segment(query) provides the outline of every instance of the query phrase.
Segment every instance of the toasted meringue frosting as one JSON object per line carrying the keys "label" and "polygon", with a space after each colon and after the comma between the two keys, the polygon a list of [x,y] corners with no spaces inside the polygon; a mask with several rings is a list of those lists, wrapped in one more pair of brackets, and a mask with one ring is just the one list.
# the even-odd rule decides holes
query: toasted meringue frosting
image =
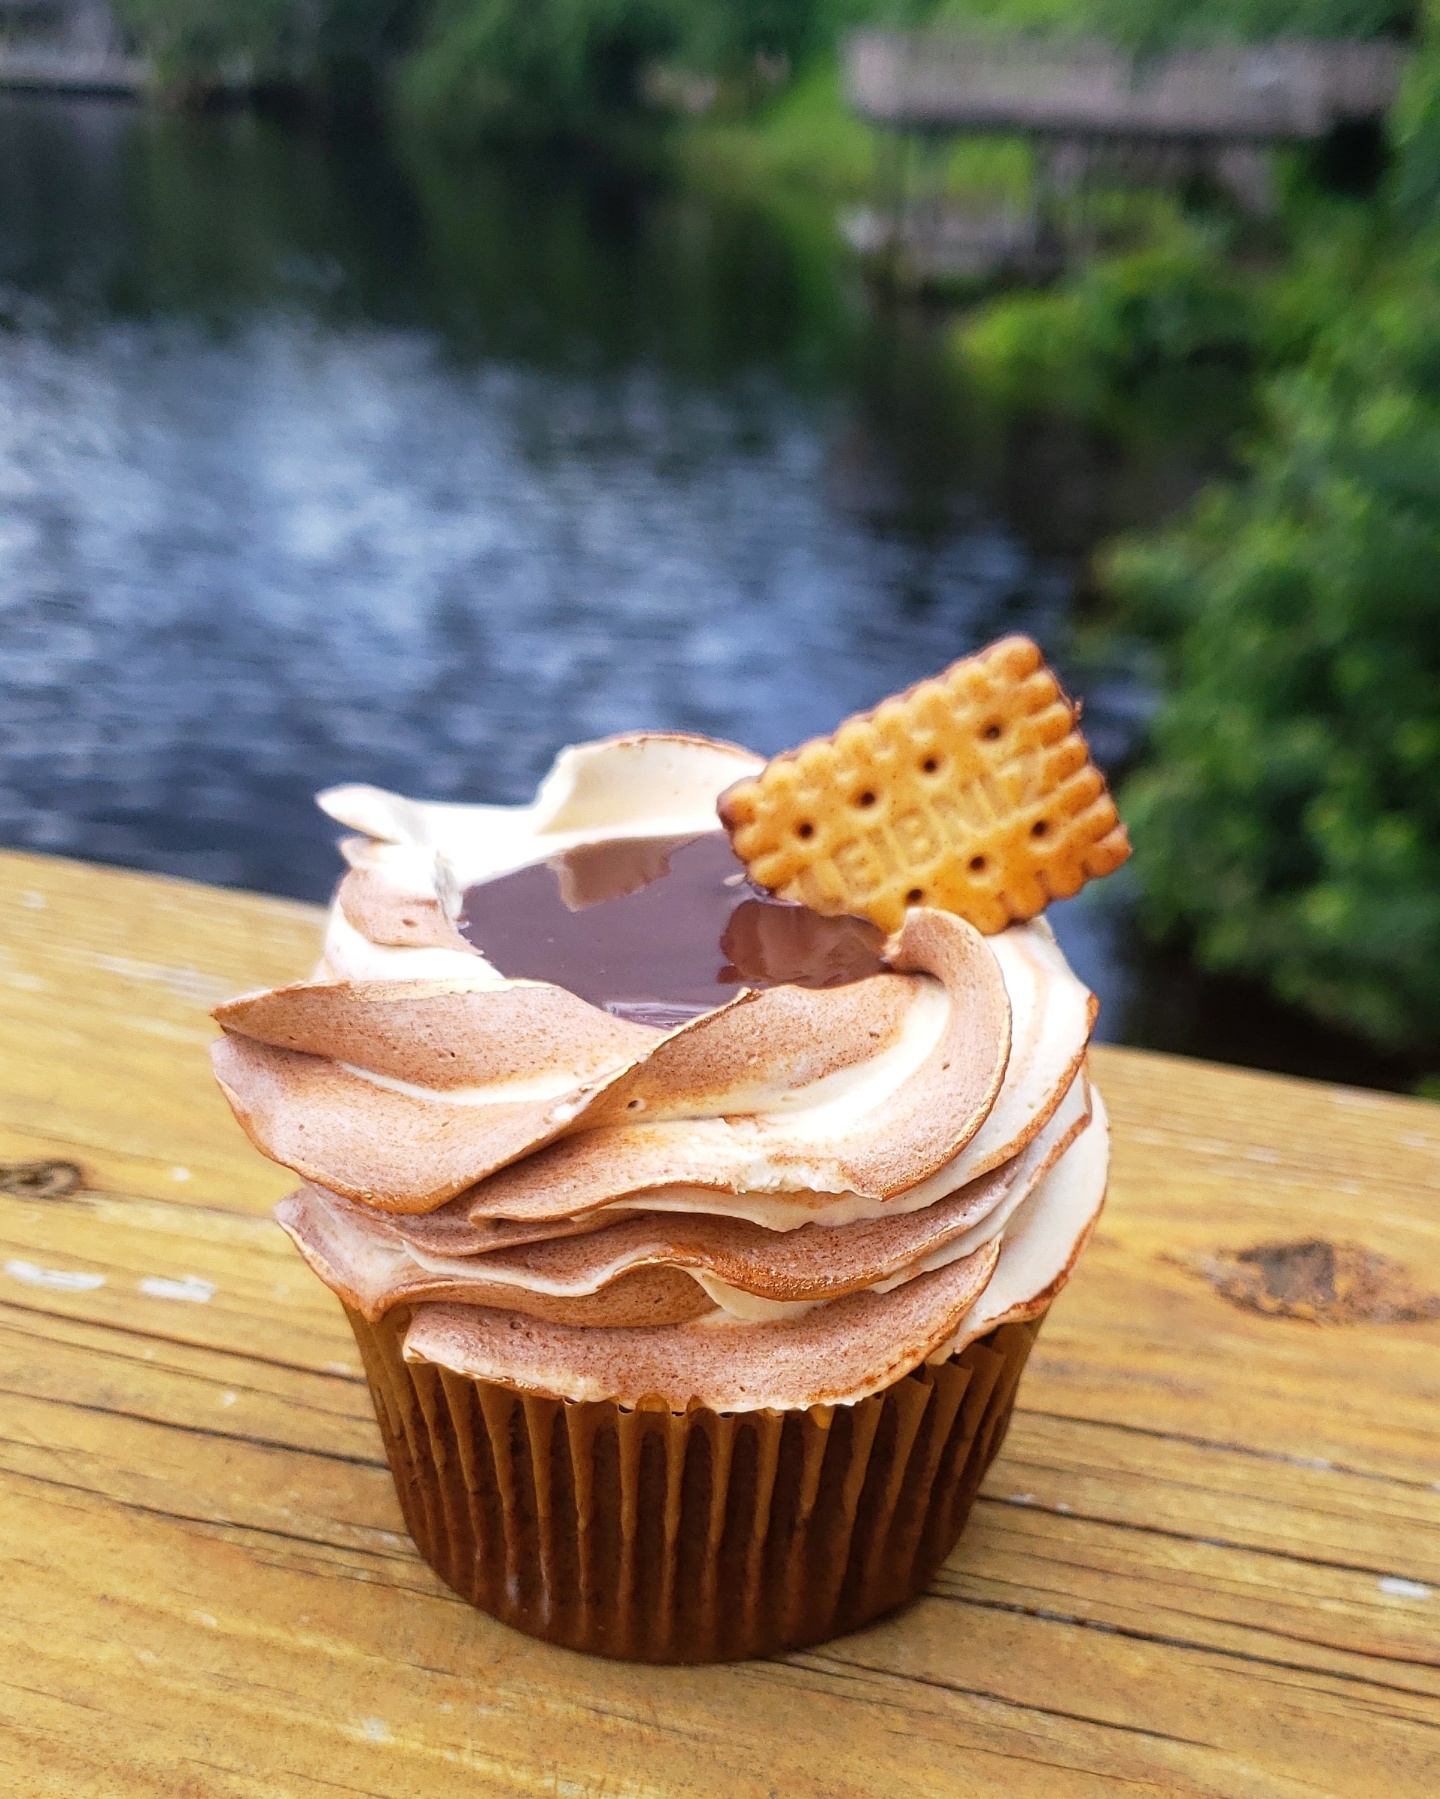
{"label": "toasted meringue frosting", "polygon": [[565,750],[529,807],[427,805],[358,786],[321,795],[324,810],[354,831],[314,979],[222,1005],[215,1072],[251,1140],[305,1181],[277,1215],[314,1271],[367,1319],[405,1307],[407,1356],[557,1397],[740,1410],[854,1402],[1005,1321],[1035,1315],[1063,1284],[1103,1202],[1109,1150],[1103,1109],[1083,1066],[1096,1008],[1041,921],[985,938],[952,914],[915,907],[889,943],[742,888],[715,842],[718,793],[760,765],[748,752],[700,738],[644,733]]}

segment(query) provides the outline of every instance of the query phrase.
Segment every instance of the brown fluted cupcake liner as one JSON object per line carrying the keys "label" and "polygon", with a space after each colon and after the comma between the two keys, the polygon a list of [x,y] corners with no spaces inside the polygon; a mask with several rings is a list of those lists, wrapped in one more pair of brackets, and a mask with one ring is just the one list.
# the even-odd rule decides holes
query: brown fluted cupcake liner
{"label": "brown fluted cupcake liner", "polygon": [[920,1592],[958,1540],[981,1480],[1005,1438],[1018,1383],[1041,1319],[1001,1326],[943,1365],[919,1367],[882,1392],[855,1404],[726,1415],[696,1406],[683,1413],[549,1399],[402,1358],[408,1311],[399,1308],[374,1325],[350,1312],[405,1520],[418,1547],[442,1579],[473,1604],[518,1629],[577,1650],[648,1662],[708,1662],[765,1655],[814,1643],[857,1628]]}

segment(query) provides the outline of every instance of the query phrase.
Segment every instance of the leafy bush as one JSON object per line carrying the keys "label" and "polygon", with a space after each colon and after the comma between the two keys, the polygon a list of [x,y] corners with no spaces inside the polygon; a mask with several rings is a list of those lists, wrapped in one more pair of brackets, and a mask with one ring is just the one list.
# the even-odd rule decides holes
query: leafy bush
{"label": "leafy bush", "polygon": [[1265,326],[1248,285],[1198,237],[1184,238],[1090,265],[1064,286],[1050,293],[1005,296],[988,303],[958,329],[960,356],[988,393],[1010,406],[1065,412],[1090,422],[1123,428],[1132,406],[1156,377],[1187,365],[1222,362],[1244,365],[1253,359]]}
{"label": "leafy bush", "polygon": [[852,26],[889,18],[895,13],[894,0],[676,0],[685,54],[699,65],[714,69],[743,66],[758,55],[783,59],[794,69],[832,51],[843,32]]}
{"label": "leafy bush", "polygon": [[1430,0],[1423,48],[1410,67],[1389,123],[1397,159],[1391,193],[1400,221],[1415,229],[1440,222],[1440,0]]}
{"label": "leafy bush", "polygon": [[636,75],[643,62],[659,53],[678,51],[696,68],[723,69],[751,64],[758,53],[792,68],[833,45],[846,25],[885,10],[888,0],[113,0],[118,18],[131,39],[154,56],[170,79],[186,81],[261,79],[316,80],[337,59],[368,63],[377,70],[408,50],[416,52],[405,85],[414,105],[445,120],[541,131],[627,108],[636,100]]}
{"label": "leafy bush", "polygon": [[473,132],[547,135],[585,129],[634,107],[639,98],[643,71],[656,58],[673,58],[690,70],[724,75],[753,68],[757,57],[767,58],[777,73],[801,68],[832,47],[848,24],[889,13],[891,0],[528,0],[430,0],[423,41],[405,73],[404,90],[410,109],[421,116]]}
{"label": "leafy bush", "polygon": [[1158,931],[1187,931],[1206,966],[1262,975],[1287,999],[1390,1048],[1433,1050],[1440,1044],[1440,339],[1440,272],[1434,247],[1406,256],[1377,292],[1324,331],[1303,368],[1275,378],[1266,392],[1267,428],[1243,482],[1210,491],[1188,519],[1165,534],[1119,546],[1107,562],[1112,587],[1170,647],[1168,692],[1154,725],[1153,758],[1124,792],[1148,919]]}
{"label": "leafy bush", "polygon": [[407,69],[403,90],[410,109],[456,132],[537,136],[585,132],[601,118],[635,105],[641,72],[647,62],[678,45],[682,33],[676,0],[498,0],[437,0],[424,41]]}
{"label": "leafy bush", "polygon": [[230,64],[242,63],[247,70],[268,69],[302,54],[299,9],[290,0],[163,0],[114,0],[114,11],[123,30],[156,57],[165,73],[212,79],[222,76]]}
{"label": "leafy bush", "polygon": [[117,19],[128,36],[155,57],[164,75],[173,80],[286,80],[306,83],[320,76],[327,64],[344,58],[376,65],[407,43],[425,0],[110,0]]}

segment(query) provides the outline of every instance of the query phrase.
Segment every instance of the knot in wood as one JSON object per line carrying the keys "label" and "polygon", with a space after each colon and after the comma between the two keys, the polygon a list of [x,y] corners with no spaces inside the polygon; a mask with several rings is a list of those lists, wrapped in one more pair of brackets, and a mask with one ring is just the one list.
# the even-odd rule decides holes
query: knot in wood
{"label": "knot in wood", "polygon": [[1405,1267],[1357,1244],[1316,1238],[1290,1242],[1264,1243],[1237,1251],[1221,1251],[1194,1259],[1194,1265],[1222,1296],[1240,1307],[1266,1315],[1289,1317],[1330,1324],[1419,1322],[1440,1316],[1440,1296],[1419,1289]]}
{"label": "knot in wood", "polygon": [[79,1189],[83,1183],[83,1172],[76,1163],[65,1160],[52,1159],[0,1165],[0,1191],[13,1196],[34,1199],[45,1199],[65,1197]]}

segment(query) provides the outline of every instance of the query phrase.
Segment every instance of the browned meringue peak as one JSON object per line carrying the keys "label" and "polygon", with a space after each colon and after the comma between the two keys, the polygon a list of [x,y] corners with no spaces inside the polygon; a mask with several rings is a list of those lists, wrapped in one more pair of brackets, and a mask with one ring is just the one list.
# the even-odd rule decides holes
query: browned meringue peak
{"label": "browned meringue peak", "polygon": [[406,895],[378,867],[352,867],[340,883],[333,902],[350,925],[371,943],[377,946],[410,949],[445,949],[476,956],[436,897]]}
{"label": "browned meringue peak", "polygon": [[484,1175],[563,1130],[596,1086],[619,1073],[659,1038],[653,1030],[613,1018],[558,988],[535,984],[502,988],[441,983],[305,983],[239,998],[215,1010],[228,1035],[212,1047],[213,1069],[243,1128],[262,1152],[311,1179],[373,1204],[402,1211],[433,1209]]}
{"label": "browned meringue peak", "polygon": [[300,1052],[438,1096],[461,1090],[503,1102],[519,1083],[567,1093],[623,1071],[663,1040],[656,1029],[616,1018],[554,985],[518,982],[500,988],[482,978],[470,983],[454,981],[299,983],[237,997],[216,1007],[212,1014],[227,1032],[276,1048]]}
{"label": "browned meringue peak", "polygon": [[[935,976],[942,986],[918,981],[899,1042],[870,1063],[777,1095],[764,1110],[754,1103],[747,1115],[704,1116],[721,1108],[695,1095],[688,1108],[691,1117],[581,1130],[490,1177],[470,1199],[470,1217],[534,1218],[575,1214],[617,1201],[632,1207],[647,1190],[681,1186],[725,1192],[853,1193],[878,1201],[912,1187],[951,1159],[982,1125],[1003,1079],[1009,1043],[1009,1006],[999,968],[984,939],[955,915],[915,909],[890,944],[890,958],[898,967]],[[811,990],[804,997],[818,1024],[821,1003],[836,994],[868,994],[872,980],[849,989]],[[772,989],[755,997],[756,1008],[772,994],[789,993],[788,1006],[798,1004],[797,990]],[[659,1051],[634,1080],[664,1065]],[[706,1026],[704,1017],[688,1027],[693,1043]],[[592,1117],[610,1110],[610,1095]]]}
{"label": "browned meringue peak", "polygon": [[[885,1212],[922,1209],[1017,1155],[1053,1117],[1079,1077],[1098,1004],[1069,968],[1043,922],[1034,921],[985,940],[1005,971],[1015,1024],[1009,1062],[995,1105],[974,1138],[950,1162],[908,1190],[879,1202],[856,1194],[813,1191],[744,1191],[729,1195],[683,1184],[651,1189],[618,1203],[617,1209],[680,1213],[713,1212],[745,1218],[776,1231],[792,1230],[812,1221],[836,1227]],[[473,1211],[478,1224],[485,1218],[484,1206]],[[482,1201],[490,1191],[488,1183],[476,1191]],[[456,1207],[469,1204],[470,1196],[462,1196]]]}
{"label": "browned meringue peak", "polygon": [[311,1263],[339,1293],[374,1318],[401,1301],[444,1299],[558,1317],[524,1301],[525,1294],[562,1298],[596,1294],[649,1265],[697,1271],[741,1293],[787,1303],[830,1300],[886,1280],[893,1284],[927,1270],[925,1260],[950,1247],[949,1261],[970,1252],[1002,1228],[1005,1218],[1031,1193],[1089,1119],[1088,1096],[1082,1080],[1067,1111],[1013,1162],[921,1213],[898,1214],[843,1227],[810,1226],[780,1234],[741,1220],[703,1215],[634,1217],[582,1235],[563,1235],[528,1246],[494,1249],[482,1227],[468,1226],[471,1254],[456,1254],[454,1237],[437,1253],[433,1226],[443,1215],[401,1222],[310,1188],[291,1197],[278,1214],[293,1236],[312,1247]]}
{"label": "browned meringue peak", "polygon": [[[665,1111],[672,1089],[688,1121],[587,1130],[583,1140],[602,1151],[580,1158],[586,1190],[578,1195],[550,1175],[487,1208],[494,1216],[561,1216],[599,1206],[651,1184],[793,1187],[853,1186],[879,1194],[915,1184],[981,1125],[1004,1073],[1010,1011],[996,960],[974,929],[949,915],[915,912],[897,941],[896,956],[938,980],[883,976],[845,989],[765,989],[702,1016],[668,1036],[620,1021],[546,984],[362,983],[304,984],[232,1002],[216,1012],[230,1034],[213,1050],[216,1074],[256,1147],[320,1185],[392,1212],[426,1212],[566,1131],[580,1130],[595,1116]],[[634,1077],[611,1095],[605,1089],[634,1067]],[[757,1116],[722,1116],[743,1104]]]}
{"label": "browned meringue peak", "polygon": [[789,986],[741,990],[735,1001],[692,1018],[671,1030],[596,1098],[580,1122],[587,1133],[603,1125],[783,1110],[819,1082],[853,1070],[898,1047],[924,1009],[927,984],[896,974],[884,974],[830,989]]}
{"label": "browned meringue peak", "polygon": [[565,1128],[564,1096],[519,1099],[477,1106],[431,1103],[346,1070],[333,1061],[228,1035],[212,1046],[212,1068],[242,1128],[261,1152],[304,1177],[386,1210],[414,1213],[433,1209],[474,1183],[477,1171],[498,1167]]}
{"label": "browned meringue peak", "polygon": [[909,1269],[878,1284],[882,1289],[966,1254],[1005,1231],[1013,1217],[1088,1127],[1092,1113],[1092,1089],[1086,1070],[1082,1069],[1053,1115],[1015,1158],[959,1190],[963,1193],[987,1188],[988,1183],[1012,1168],[1017,1172],[1002,1185],[996,1204],[977,1216],[966,1228],[913,1263]]}
{"label": "browned meringue peak", "polygon": [[[243,1128],[261,1151],[319,1185],[387,1211],[414,1213],[434,1210],[496,1169],[573,1127],[605,1089],[664,1037],[656,1030],[614,1018],[559,988],[539,983],[463,987],[451,982],[308,983],[238,999],[216,1010],[228,1036],[212,1047],[212,1066]],[[814,1006],[797,1013],[785,989],[739,999],[778,1023],[788,1018],[804,1035],[771,1033],[770,1052],[785,1044],[802,1063],[811,1044],[824,1046],[814,1061],[822,1076],[848,1065],[872,1040],[844,988],[813,993]],[[733,1053],[713,1066],[716,1102],[728,1101],[746,1075],[747,1036],[720,1031],[715,1044]],[[694,1077],[694,1036],[726,1015],[718,1010],[683,1028],[688,1044],[678,1059],[681,1079]],[[913,1002],[918,984],[894,976],[890,984]],[[829,1028],[832,1018],[852,1025],[848,1038]]]}
{"label": "browned meringue peak", "polygon": [[[874,1216],[878,1211],[921,1209],[1015,1157],[1047,1125],[1079,1076],[1098,1007],[1093,997],[1070,969],[1045,925],[1034,923],[985,939],[1005,977],[1014,1020],[1010,1057],[994,1105],[970,1141],[937,1171],[905,1191],[880,1201],[852,1192],[744,1187],[729,1201],[715,1188],[688,1181],[630,1189],[610,1201],[629,1210],[720,1213],[747,1218],[774,1231],[791,1230],[811,1221],[835,1225]],[[554,1149],[506,1169],[457,1201],[478,1224],[496,1216],[543,1218],[543,1204],[523,1213],[508,1209],[523,1194],[533,1206],[545,1190],[542,1172],[564,1162],[558,1151],[570,1149],[569,1139]],[[567,1188],[565,1203],[582,1198],[581,1190]],[[844,991],[869,993],[874,981]],[[720,1140],[733,1149],[734,1131]]]}
{"label": "browned meringue peak", "polygon": [[854,1402],[893,1383],[954,1335],[991,1276],[1001,1251],[993,1242],[970,1256],[883,1295],[860,1292],[782,1320],[742,1324],[712,1322],[714,1314],[684,1325],[602,1331],[564,1326],[486,1308],[432,1303],[418,1306],[405,1340],[405,1355],[474,1378],[498,1380],[523,1390],[570,1400],[614,1400],[628,1407],[658,1401],[679,1412],[697,1403],[725,1413]]}
{"label": "browned meringue peak", "polygon": [[753,1244],[768,1262],[810,1253],[790,1247],[797,1244],[908,1243],[937,1232],[932,1247],[938,1247],[950,1218],[976,1222],[1010,1193],[1018,1181],[1028,1193],[1033,1170],[1047,1168],[1089,1119],[1089,1085],[1082,1070],[1051,1118],[1019,1155],[997,1171],[920,1209],[892,1204],[840,1221],[823,1215],[798,1216],[777,1227],[730,1211],[705,1211],[700,1203],[707,1196],[695,1190],[690,1209],[650,1209],[650,1196],[641,1196],[634,1205],[612,1206],[560,1219],[523,1221],[494,1218],[471,1219],[467,1193],[429,1215],[385,1215],[321,1189],[319,1197],[358,1221],[370,1223],[423,1256],[445,1259],[484,1256],[577,1236],[606,1232],[606,1244],[631,1241],[607,1234],[621,1221],[642,1224],[656,1238],[679,1244]]}
{"label": "browned meringue peak", "polygon": [[510,1312],[589,1329],[639,1328],[683,1323],[711,1312],[714,1303],[684,1270],[658,1265],[638,1266],[590,1292],[560,1293],[477,1279],[473,1261],[457,1276],[420,1267],[401,1246],[374,1229],[358,1230],[313,1189],[303,1188],[276,1206],[275,1216],[313,1271],[351,1308],[373,1322],[397,1305],[422,1301],[458,1300],[472,1306],[501,1306]]}
{"label": "browned meringue peak", "polygon": [[1044,1311],[1066,1283],[1093,1230],[1106,1198],[1109,1163],[1109,1119],[1098,1091],[1091,1089],[1091,1121],[1005,1227],[1001,1257],[991,1284],[952,1341],[942,1348],[943,1355],[959,1353],[969,1342],[1004,1323],[1033,1317]]}
{"label": "browned meringue peak", "polygon": [[[337,847],[348,869],[368,872],[385,871],[389,858],[386,853],[390,846],[383,842],[363,835],[351,834],[340,839]],[[426,878],[417,885],[414,897],[422,897],[428,893],[432,883]],[[393,876],[387,876],[387,885],[396,885]]]}
{"label": "browned meringue peak", "polygon": [[332,818],[382,843],[398,846],[412,855],[374,859],[400,881],[433,875],[437,857],[461,887],[547,857],[574,844],[628,836],[688,836],[716,828],[715,801],[727,784],[762,767],[762,759],[732,744],[684,733],[639,732],[563,749],[529,807],[418,802],[368,786],[337,787],[318,795],[318,803]]}
{"label": "browned meringue peak", "polygon": [[637,1214],[617,1209],[602,1210],[571,1219],[520,1221],[497,1219],[470,1222],[464,1195],[427,1214],[400,1214],[380,1211],[372,1206],[353,1201],[318,1184],[308,1181],[305,1186],[330,1210],[360,1222],[384,1228],[392,1242],[412,1243],[429,1256],[466,1258],[594,1232]]}
{"label": "browned meringue peak", "polygon": [[1098,1001],[1073,973],[1044,921],[1035,921],[984,939],[1001,965],[1014,1020],[1009,1061],[999,1094],[984,1123],[956,1157],[907,1198],[907,1203],[928,1204],[944,1192],[975,1179],[1018,1154],[1053,1115],[1080,1072],[1098,1011]]}

